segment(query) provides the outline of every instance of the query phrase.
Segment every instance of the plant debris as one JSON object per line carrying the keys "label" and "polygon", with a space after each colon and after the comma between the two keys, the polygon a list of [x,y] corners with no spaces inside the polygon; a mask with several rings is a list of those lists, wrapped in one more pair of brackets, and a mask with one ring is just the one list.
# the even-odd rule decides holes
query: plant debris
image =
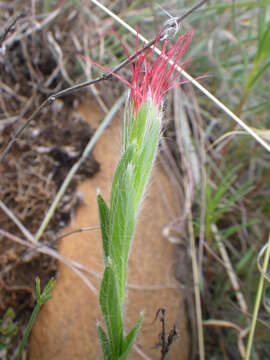
{"label": "plant debris", "polygon": [[[77,99],[73,96],[69,96],[63,101],[58,100],[50,107],[45,108],[39,116],[16,142],[5,159],[0,165],[0,198],[4,203],[33,235],[37,231],[43,219],[59,188],[73,164],[79,159],[86,145],[93,135],[94,131],[82,117],[76,111],[79,104]],[[54,48],[41,31],[14,42],[5,53],[0,55],[0,149],[4,148],[17,127],[22,124],[42,101],[52,94],[69,86],[56,58]],[[14,351],[20,339],[23,328],[28,320],[34,304],[35,296],[34,289],[36,276],[40,277],[43,285],[56,271],[55,260],[47,256],[29,250],[3,237],[0,237],[0,319],[10,306],[16,313],[15,319],[19,330],[13,341],[12,348],[0,354],[1,359],[10,358],[8,351]],[[56,238],[62,228],[66,226],[72,217],[74,211],[81,201],[76,191],[77,186],[80,181],[93,175],[99,170],[99,165],[91,154],[72,181],[44,235],[41,240],[49,244]],[[23,236],[18,229],[2,210],[0,216],[0,223],[2,228],[14,235]]]}

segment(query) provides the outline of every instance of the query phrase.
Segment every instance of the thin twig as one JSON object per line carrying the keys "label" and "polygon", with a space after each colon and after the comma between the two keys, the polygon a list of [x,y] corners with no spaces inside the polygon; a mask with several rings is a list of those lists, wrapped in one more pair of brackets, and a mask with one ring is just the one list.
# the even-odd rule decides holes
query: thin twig
{"label": "thin twig", "polygon": [[[37,241],[36,240],[30,231],[24,227],[24,226],[20,221],[6,205],[0,200],[0,207],[3,211],[14,223],[17,227],[22,233],[29,242],[30,243],[23,243],[23,245],[27,246],[34,249],[34,250],[39,251],[40,248],[45,249],[46,249],[48,255],[49,255],[58,259],[59,259],[59,255],[61,258],[63,256],[59,254],[52,248],[46,244],[41,244],[37,245]],[[80,264],[75,261],[67,259],[68,258],[63,257],[63,259],[65,259],[70,262],[70,264],[78,269],[90,274],[97,278],[100,278],[100,274],[95,272],[88,268]],[[56,258],[55,253],[58,254],[57,257]]]}
{"label": "thin twig", "polygon": [[7,206],[0,200],[0,207],[5,214],[9,217],[18,228],[21,232],[30,242],[35,243],[35,242],[32,235],[23,225],[19,220]]}
{"label": "thin twig", "polygon": [[74,83],[70,78],[65,69],[63,54],[61,48],[53,36],[52,32],[48,32],[47,37],[49,43],[51,44],[54,56],[60,70],[63,78],[68,84],[72,86]]}
{"label": "thin twig", "polygon": [[68,259],[57,252],[45,246],[40,245],[38,246],[34,245],[32,239],[31,242],[27,241],[20,238],[2,229],[0,229],[0,235],[1,235],[15,242],[44,254],[48,255],[60,261],[73,270],[83,281],[92,292],[97,295],[97,290],[89,280],[82,272],[78,267],[74,265],[76,263],[75,262],[69,259]]}
{"label": "thin twig", "polygon": [[3,43],[7,37],[9,33],[13,31],[14,26],[18,21],[20,19],[26,16],[26,12],[24,11],[23,11],[14,16],[2,30],[0,30],[0,48],[1,48]]}
{"label": "thin twig", "polygon": [[98,226],[95,226],[91,227],[84,227],[72,230],[57,237],[58,238],[53,239],[53,243],[54,242],[60,241],[59,240],[72,235],[78,233],[86,232],[91,231],[95,231],[100,230],[100,227]]}
{"label": "thin twig", "polygon": [[16,34],[16,33],[8,38],[5,42],[5,46],[8,48],[12,46],[15,42],[22,40],[22,39],[27,37],[38,31],[40,31],[45,27],[51,23],[63,10],[62,6],[49,14],[42,22],[38,23],[37,23],[32,27],[27,30],[27,31]]}
{"label": "thin twig", "polygon": [[171,289],[179,289],[179,286],[176,284],[137,284],[127,283],[127,288],[130,290],[134,290],[153,291],[157,291]]}

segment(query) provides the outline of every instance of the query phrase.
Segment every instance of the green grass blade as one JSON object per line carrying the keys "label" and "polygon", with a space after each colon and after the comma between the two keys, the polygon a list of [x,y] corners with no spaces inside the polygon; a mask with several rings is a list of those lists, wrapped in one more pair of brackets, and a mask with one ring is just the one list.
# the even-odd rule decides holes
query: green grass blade
{"label": "green grass blade", "polygon": [[266,28],[262,36],[259,33],[259,44],[256,56],[254,62],[253,68],[248,78],[246,86],[246,89],[250,90],[258,79],[262,77],[262,76],[266,71],[269,67],[270,63],[269,64],[270,46],[270,21],[266,26]]}
{"label": "green grass blade", "polygon": [[47,301],[52,298],[52,292],[54,285],[54,280],[53,278],[49,280],[44,289],[41,293],[40,288],[40,281],[38,277],[36,280],[36,287],[37,301],[28,323],[21,342],[19,348],[17,356],[16,355],[16,360],[20,360],[21,359],[23,350],[25,347],[31,331],[37,316],[43,304]]}

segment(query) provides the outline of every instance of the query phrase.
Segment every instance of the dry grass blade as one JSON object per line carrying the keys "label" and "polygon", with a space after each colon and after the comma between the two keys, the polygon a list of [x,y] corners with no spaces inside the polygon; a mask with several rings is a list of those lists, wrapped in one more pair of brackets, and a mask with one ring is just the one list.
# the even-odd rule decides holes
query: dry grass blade
{"label": "dry grass blade", "polygon": [[[29,241],[27,242],[24,241],[22,244],[31,248],[38,251],[41,249],[43,250],[39,252],[41,252],[47,254],[55,258],[59,259],[59,257],[63,258],[66,262],[67,261],[73,266],[78,269],[90,274],[97,278],[101,278],[100,274],[95,272],[88,268],[87,268],[80,264],[75,261],[71,260],[68,259],[58,253],[53,249],[45,244],[41,244],[37,245],[37,242],[34,236],[25,227],[13,213],[0,199],[0,207],[6,214],[14,223],[26,238]],[[45,250],[47,252],[44,252],[44,248]]]}
{"label": "dry grass blade", "polygon": [[[245,131],[241,130],[233,130],[235,131],[231,131],[224,134],[216,140],[208,147],[207,151],[211,150],[212,149],[217,145],[222,142],[229,137],[236,135],[248,135]],[[270,142],[270,130],[266,129],[257,129],[253,127],[250,127],[252,130],[262,137],[265,141]]]}
{"label": "dry grass blade", "polygon": [[2,45],[3,43],[7,37],[10,32],[12,32],[13,28],[19,19],[23,18],[26,14],[25,12],[20,12],[20,13],[14,16],[3,29],[0,30],[0,47],[3,52],[4,45],[3,47]]}
{"label": "dry grass blade", "polygon": [[[187,164],[189,164],[192,176],[194,180],[194,186],[196,186],[201,182],[200,173],[200,160],[196,152],[196,150],[188,121],[187,114],[184,108],[184,103],[187,103],[187,98],[184,92],[178,86],[174,90],[174,112],[175,114],[174,119],[177,142],[180,149],[183,146]],[[181,146],[180,143],[184,144]]]}
{"label": "dry grass blade", "polygon": [[73,82],[70,78],[66,70],[65,69],[64,61],[63,52],[61,48],[55,39],[52,33],[53,32],[48,32],[47,36],[48,40],[52,47],[54,56],[56,61],[58,64],[58,65],[63,77],[70,86],[74,85],[73,84]]}
{"label": "dry grass blade", "polygon": [[188,219],[188,226],[191,248],[192,266],[194,282],[195,301],[196,307],[197,331],[198,329],[199,355],[201,360],[205,360],[204,338],[203,332],[202,311],[200,293],[200,289],[199,285],[200,281],[199,276],[199,271],[196,253],[196,250],[194,234],[193,230],[192,217],[191,213],[190,212]]}
{"label": "dry grass blade", "polygon": [[248,312],[248,308],[244,297],[242,292],[241,291],[238,279],[236,275],[229,257],[226,249],[223,243],[219,234],[217,226],[214,223],[212,226],[212,230],[214,235],[221,255],[224,262],[224,265],[231,283],[232,287],[235,292],[236,297],[242,312],[244,314]]}
{"label": "dry grass blade", "polygon": [[60,15],[63,10],[62,8],[59,8],[49,14],[44,20],[39,23],[37,23],[32,27],[31,27],[26,31],[24,32],[20,29],[7,39],[4,43],[4,44],[7,48],[11,47],[14,43],[15,42],[22,40],[24,38],[29,36],[45,27],[49,24],[54,21],[56,17]]}
{"label": "dry grass blade", "polygon": [[246,352],[245,348],[244,339],[247,335],[249,330],[248,328],[243,329],[234,323],[229,321],[210,319],[211,320],[204,321],[203,324],[204,326],[213,327],[230,328],[236,330],[238,334],[238,348],[242,359],[246,359]]}
{"label": "dry grass blade", "polygon": [[[189,245],[190,249],[192,265],[193,281],[195,301],[196,324],[193,325],[194,329],[198,338],[198,346],[200,359],[205,359],[204,338],[202,320],[202,313],[200,293],[200,269],[198,265],[194,231],[193,230],[191,208],[193,201],[196,188],[200,182],[201,177],[200,166],[200,159],[196,150],[201,146],[199,144],[201,135],[198,129],[197,119],[198,115],[195,112],[195,104],[189,102],[189,97],[182,92],[180,94],[180,89],[176,88],[174,91],[174,120],[176,137],[179,153],[180,151],[183,171],[182,180],[184,187],[185,198],[184,213],[183,217],[188,220]],[[191,126],[193,130],[191,134]],[[192,126],[189,125],[191,121]]]}
{"label": "dry grass blade", "polygon": [[37,241],[40,239],[53,216],[59,203],[65,192],[68,186],[76,173],[79,169],[82,164],[91,152],[94,146],[103,132],[110,123],[115,115],[122,105],[126,98],[126,93],[124,93],[115,103],[98,128],[95,133],[86,146],[81,156],[77,162],[73,165],[61,186],[55,197],[53,202],[49,208],[37,232],[36,237]]}

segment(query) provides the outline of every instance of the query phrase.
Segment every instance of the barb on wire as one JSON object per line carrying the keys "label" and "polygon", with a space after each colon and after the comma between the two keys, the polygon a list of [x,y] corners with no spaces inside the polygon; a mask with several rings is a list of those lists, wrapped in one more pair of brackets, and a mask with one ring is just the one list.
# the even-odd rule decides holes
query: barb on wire
{"label": "barb on wire", "polygon": [[8,143],[0,155],[0,163],[3,161],[12,146],[16,141],[22,134],[24,130],[28,127],[34,118],[40,113],[42,109],[51,104],[57,99],[74,93],[88,86],[96,84],[102,81],[110,80],[112,78],[112,74],[116,73],[132,61],[143,52],[152,46],[158,41],[162,41],[169,38],[175,36],[175,31],[179,29],[179,24],[193,12],[203,5],[207,0],[202,0],[183,15],[178,17],[174,17],[166,21],[163,26],[161,30],[156,37],[143,46],[140,50],[136,51],[133,55],[119,64],[111,70],[102,74],[102,75],[93,80],[89,80],[60,91],[52,95],[45,100],[33,113],[26,121],[15,133],[10,139]]}

